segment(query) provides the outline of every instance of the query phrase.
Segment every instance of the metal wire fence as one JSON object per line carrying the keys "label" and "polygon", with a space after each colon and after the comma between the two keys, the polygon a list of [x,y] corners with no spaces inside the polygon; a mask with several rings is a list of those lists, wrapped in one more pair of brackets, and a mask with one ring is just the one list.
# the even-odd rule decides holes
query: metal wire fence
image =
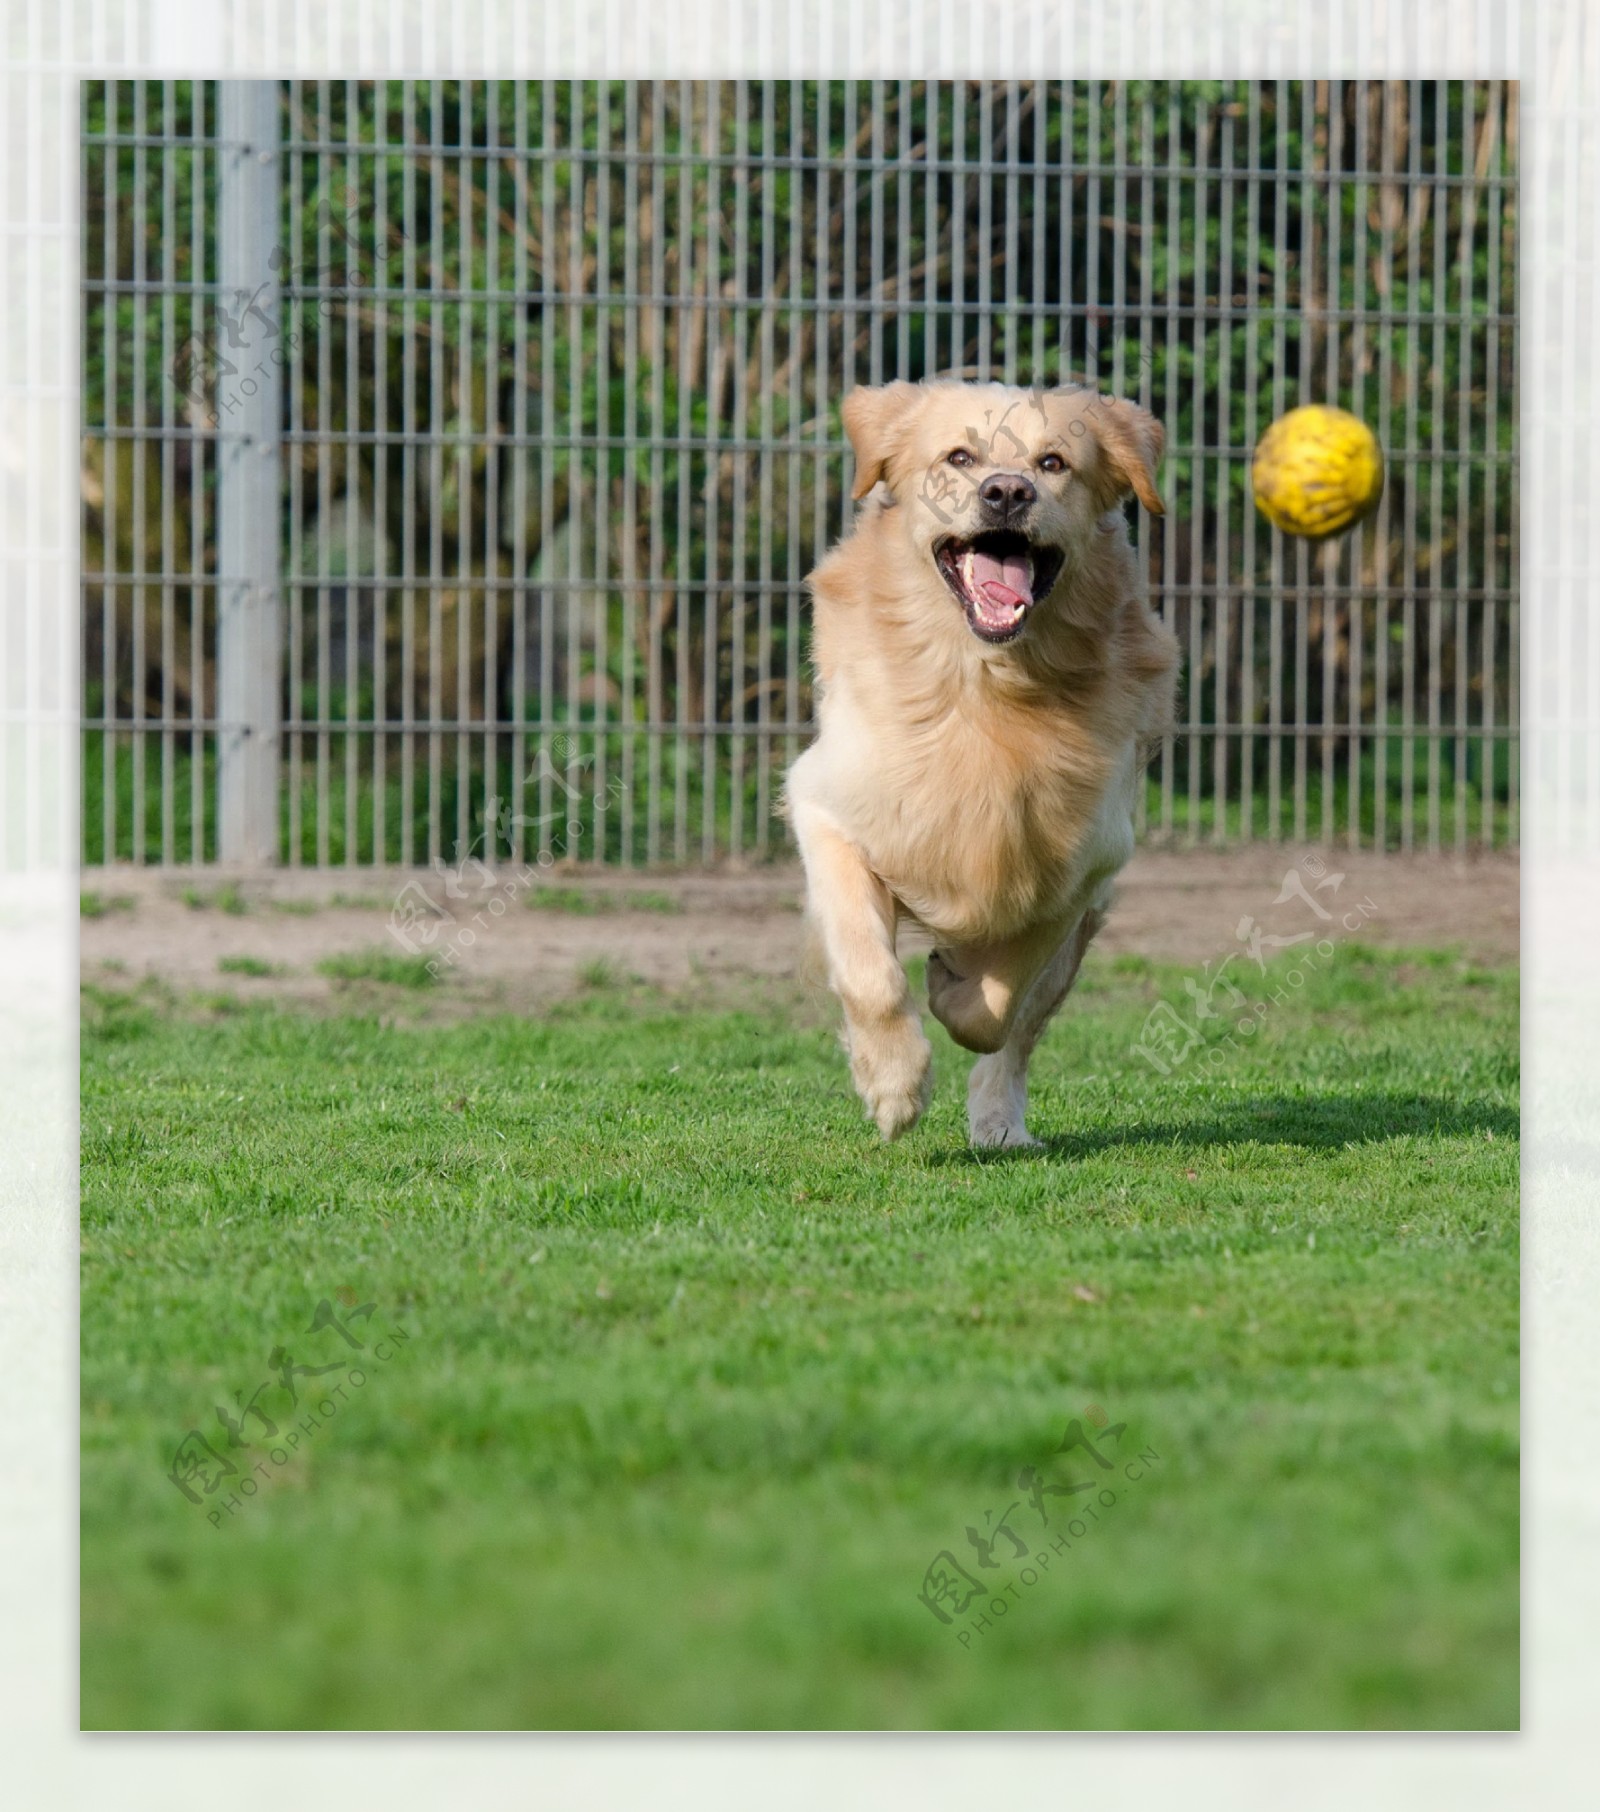
{"label": "metal wire fence", "polygon": [[[1163,839],[1335,838],[1385,847],[1502,844],[1517,835],[1516,87],[1501,83],[98,82],[84,89],[83,853],[86,861],[364,863],[539,855],[628,864],[762,858],[786,847],[775,795],[811,724],[803,579],[850,512],[838,402],[854,384],[949,371],[1022,383],[1086,380],[1150,406],[1167,424],[1166,518],[1136,526],[1153,596],[1186,653],[1179,728],[1150,769],[1144,830]],[[1339,402],[1371,422],[1387,454],[1385,496],[1370,526],[1320,550],[1283,538],[1252,508],[1248,457],[1266,423],[1301,401]]]}

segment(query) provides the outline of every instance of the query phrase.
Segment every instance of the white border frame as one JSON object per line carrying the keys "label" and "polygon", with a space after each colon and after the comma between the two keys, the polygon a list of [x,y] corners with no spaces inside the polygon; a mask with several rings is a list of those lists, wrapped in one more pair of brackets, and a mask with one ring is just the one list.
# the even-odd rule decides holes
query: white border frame
{"label": "white border frame", "polygon": [[[1594,426],[1600,340],[1600,10],[1573,0],[1413,0],[1210,0],[1197,27],[1194,0],[893,0],[872,12],[855,0],[599,1],[586,12],[503,0],[349,0],[337,10],[284,0],[11,0],[0,106],[0,210],[6,250],[0,287],[0,492],[5,548],[0,606],[0,1385],[8,1489],[0,1506],[0,1726],[10,1731],[7,1799],[23,1806],[161,1807],[219,1793],[231,1808],[442,1805],[516,1792],[554,1805],[789,1808],[1024,1803],[1050,1792],[1113,1807],[1373,1809],[1557,1807],[1582,1800],[1596,1699],[1600,1617],[1599,1266],[1600,940],[1600,636],[1587,605],[1600,558]],[[78,80],[92,75],[900,75],[1519,77],[1524,85],[1522,356],[1527,1135],[1525,1165],[1524,1735],[1470,1737],[391,1737],[83,1737],[76,1733],[75,1351],[77,546]]]}

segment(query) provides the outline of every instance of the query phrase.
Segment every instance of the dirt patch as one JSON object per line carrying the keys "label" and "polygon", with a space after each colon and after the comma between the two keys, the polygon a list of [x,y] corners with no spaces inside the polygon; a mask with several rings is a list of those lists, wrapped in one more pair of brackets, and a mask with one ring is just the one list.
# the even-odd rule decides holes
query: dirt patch
{"label": "dirt patch", "polygon": [[[816,982],[807,965],[800,870],[786,866],[747,871],[679,874],[506,869],[450,882],[437,873],[384,870],[271,872],[90,870],[82,877],[81,974],[92,985],[123,988],[147,981],[182,992],[336,1005],[378,997],[428,1013],[528,1009],[597,988],[641,987],[686,1000],[755,1003]],[[1100,958],[1127,953],[1197,964],[1242,948],[1249,919],[1269,937],[1301,931],[1389,946],[1457,947],[1480,961],[1513,961],[1519,949],[1519,865],[1516,855],[1399,856],[1263,845],[1231,850],[1141,850],[1120,879],[1118,905],[1095,948]],[[905,938],[905,954],[927,947],[924,940]]]}
{"label": "dirt patch", "polygon": [[[1453,948],[1484,962],[1516,961],[1520,942],[1520,860],[1514,851],[1470,856],[1406,855],[1262,844],[1233,850],[1145,850],[1138,853],[1119,880],[1117,906],[1097,946],[1114,953],[1137,952],[1157,960],[1200,961],[1235,948],[1238,924],[1247,915],[1277,933],[1302,928],[1388,947]],[[1293,894],[1278,905],[1290,873],[1330,918],[1322,920]],[[1346,926],[1344,919],[1369,901],[1358,930]]]}

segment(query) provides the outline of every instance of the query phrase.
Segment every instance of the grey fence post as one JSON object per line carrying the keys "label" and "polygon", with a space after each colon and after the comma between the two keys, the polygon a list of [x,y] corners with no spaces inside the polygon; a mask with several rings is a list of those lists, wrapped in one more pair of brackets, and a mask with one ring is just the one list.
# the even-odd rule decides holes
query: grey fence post
{"label": "grey fence post", "polygon": [[219,855],[223,862],[265,866],[278,860],[282,652],[280,547],[281,297],[277,253],[282,175],[279,84],[266,81],[224,81],[220,85],[221,166],[219,208],[220,293],[214,343],[218,364],[215,407],[219,436],[218,805]]}

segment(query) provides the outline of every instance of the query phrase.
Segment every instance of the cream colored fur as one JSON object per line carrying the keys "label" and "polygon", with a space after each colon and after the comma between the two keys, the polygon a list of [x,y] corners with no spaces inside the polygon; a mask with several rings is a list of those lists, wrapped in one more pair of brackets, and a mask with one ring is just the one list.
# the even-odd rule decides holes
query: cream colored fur
{"label": "cream colored fur", "polygon": [[[914,1125],[930,1098],[930,1051],[895,946],[901,921],[919,922],[935,939],[928,967],[929,1006],[959,1044],[982,1055],[969,1080],[969,1130],[977,1145],[1033,1143],[1025,1125],[1027,1060],[1069,987],[1133,847],[1132,813],[1147,748],[1170,722],[1178,648],[1144,601],[1120,506],[1130,490],[1159,512],[1154,480],[1164,435],[1147,411],[1089,393],[935,383],[855,390],[843,406],[865,504],[854,527],[812,573],[820,736],[791,767],[785,799],[807,872],[808,905],[844,1015],[853,1078],[871,1116],[888,1139]],[[1018,640],[997,646],[976,636],[933,558],[939,541],[985,527],[978,487],[989,474],[1026,474],[1038,492],[1026,533],[1066,556],[1050,595],[1035,602]],[[1040,464],[1052,454],[1067,465],[1059,474]]]}

